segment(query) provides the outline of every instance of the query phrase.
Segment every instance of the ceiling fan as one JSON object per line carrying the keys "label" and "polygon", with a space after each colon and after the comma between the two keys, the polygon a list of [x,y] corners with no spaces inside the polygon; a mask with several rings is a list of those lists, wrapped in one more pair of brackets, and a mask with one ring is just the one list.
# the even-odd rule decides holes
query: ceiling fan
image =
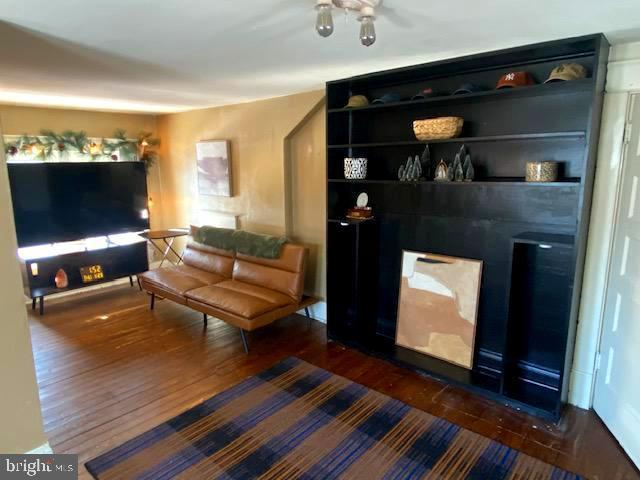
{"label": "ceiling fan", "polygon": [[328,37],[333,33],[334,27],[332,12],[333,8],[343,9],[346,15],[350,12],[356,12],[361,25],[360,30],[360,40],[363,45],[368,47],[374,44],[376,40],[376,35],[374,23],[376,16],[376,8],[381,5],[382,0],[316,0],[316,8],[318,12],[316,24],[316,29],[319,35],[323,37]]}
{"label": "ceiling fan", "polygon": [[[270,30],[283,23],[295,25],[295,32],[307,30],[305,26],[297,23],[297,19],[309,13],[309,4],[315,5],[317,18],[315,28],[318,34],[323,37],[330,37],[334,30],[335,12],[343,12],[346,20],[351,16],[360,21],[360,40],[366,47],[375,44],[377,33],[375,23],[383,19],[382,25],[386,26],[390,24],[402,30],[413,30],[418,25],[433,21],[428,11],[427,6],[421,2],[410,2],[397,0],[374,0],[312,0],[299,1],[285,0],[270,0],[265,7],[266,11],[257,13],[256,17],[247,22],[254,29],[264,28]],[[397,8],[395,4],[403,4]]]}

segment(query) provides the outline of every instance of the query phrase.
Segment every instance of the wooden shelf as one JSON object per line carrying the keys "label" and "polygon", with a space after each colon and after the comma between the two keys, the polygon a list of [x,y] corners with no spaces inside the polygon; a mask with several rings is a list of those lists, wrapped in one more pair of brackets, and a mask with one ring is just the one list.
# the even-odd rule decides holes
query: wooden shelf
{"label": "wooden shelf", "polygon": [[575,237],[571,235],[556,234],[550,233],[530,232],[526,232],[513,237],[512,240],[515,243],[542,244],[540,243],[563,246],[573,246],[575,242]]}
{"label": "wooden shelf", "polygon": [[498,135],[490,136],[468,137],[461,137],[449,139],[445,139],[425,141],[414,140],[410,141],[384,142],[360,143],[342,144],[328,145],[328,149],[361,148],[392,147],[446,143],[464,143],[487,142],[509,141],[532,140],[562,139],[567,138],[585,138],[585,132],[581,131],[567,131],[565,132],[553,132],[526,134]]}
{"label": "wooden shelf", "polygon": [[369,222],[373,222],[375,220],[375,216],[368,219],[360,219],[348,218],[344,217],[339,219],[329,218],[327,219],[328,223],[332,223],[351,224],[355,225]]}
{"label": "wooden shelf", "polygon": [[410,100],[380,104],[371,104],[366,106],[353,108],[334,108],[326,110],[330,114],[354,113],[362,111],[389,109],[413,108],[433,104],[447,104],[464,103],[477,100],[486,101],[494,101],[506,99],[530,97],[554,94],[567,94],[583,92],[589,92],[593,87],[593,80],[590,78],[570,82],[543,84],[509,89],[493,90],[489,90],[466,94],[453,95],[451,94],[417,100]]}
{"label": "wooden shelf", "polygon": [[464,186],[468,187],[479,186],[524,186],[522,185],[537,187],[576,187],[580,185],[579,179],[568,179],[564,181],[550,182],[526,182],[524,179],[520,180],[509,179],[505,180],[496,179],[488,180],[482,180],[469,182],[439,181],[410,181],[388,180],[372,180],[328,179],[328,183],[343,183],[366,184],[382,184],[389,185],[394,184],[406,186],[415,185],[433,185],[453,187],[452,186],[460,187]]}

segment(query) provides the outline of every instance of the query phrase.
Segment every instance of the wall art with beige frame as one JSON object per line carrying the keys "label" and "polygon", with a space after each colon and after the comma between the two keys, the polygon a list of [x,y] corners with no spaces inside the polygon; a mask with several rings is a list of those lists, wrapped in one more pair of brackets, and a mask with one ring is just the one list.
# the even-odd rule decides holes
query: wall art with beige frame
{"label": "wall art with beige frame", "polygon": [[198,193],[201,195],[210,195],[230,197],[233,196],[232,187],[232,175],[231,162],[229,152],[229,141],[225,140],[215,140],[213,141],[201,141],[196,143],[197,175]]}
{"label": "wall art with beige frame", "polygon": [[470,369],[472,368],[482,267],[482,261],[419,252],[403,251],[401,281],[398,308],[396,339],[397,345]]}

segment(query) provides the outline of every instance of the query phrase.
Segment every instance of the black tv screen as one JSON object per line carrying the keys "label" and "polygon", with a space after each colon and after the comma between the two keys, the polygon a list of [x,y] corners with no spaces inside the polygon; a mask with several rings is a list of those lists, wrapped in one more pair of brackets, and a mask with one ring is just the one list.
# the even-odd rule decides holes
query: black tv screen
{"label": "black tv screen", "polygon": [[145,168],[143,162],[94,162],[90,163],[9,163],[8,167],[18,245],[22,247],[76,240],[93,237],[148,229],[147,193]]}

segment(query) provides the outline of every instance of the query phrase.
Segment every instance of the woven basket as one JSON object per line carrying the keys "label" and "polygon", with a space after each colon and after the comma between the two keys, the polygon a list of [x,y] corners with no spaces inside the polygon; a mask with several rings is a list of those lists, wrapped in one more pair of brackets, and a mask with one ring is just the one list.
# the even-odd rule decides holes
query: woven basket
{"label": "woven basket", "polygon": [[413,122],[413,127],[416,138],[422,141],[454,138],[460,135],[464,121],[462,117],[439,117],[435,118],[422,120],[417,120]]}

